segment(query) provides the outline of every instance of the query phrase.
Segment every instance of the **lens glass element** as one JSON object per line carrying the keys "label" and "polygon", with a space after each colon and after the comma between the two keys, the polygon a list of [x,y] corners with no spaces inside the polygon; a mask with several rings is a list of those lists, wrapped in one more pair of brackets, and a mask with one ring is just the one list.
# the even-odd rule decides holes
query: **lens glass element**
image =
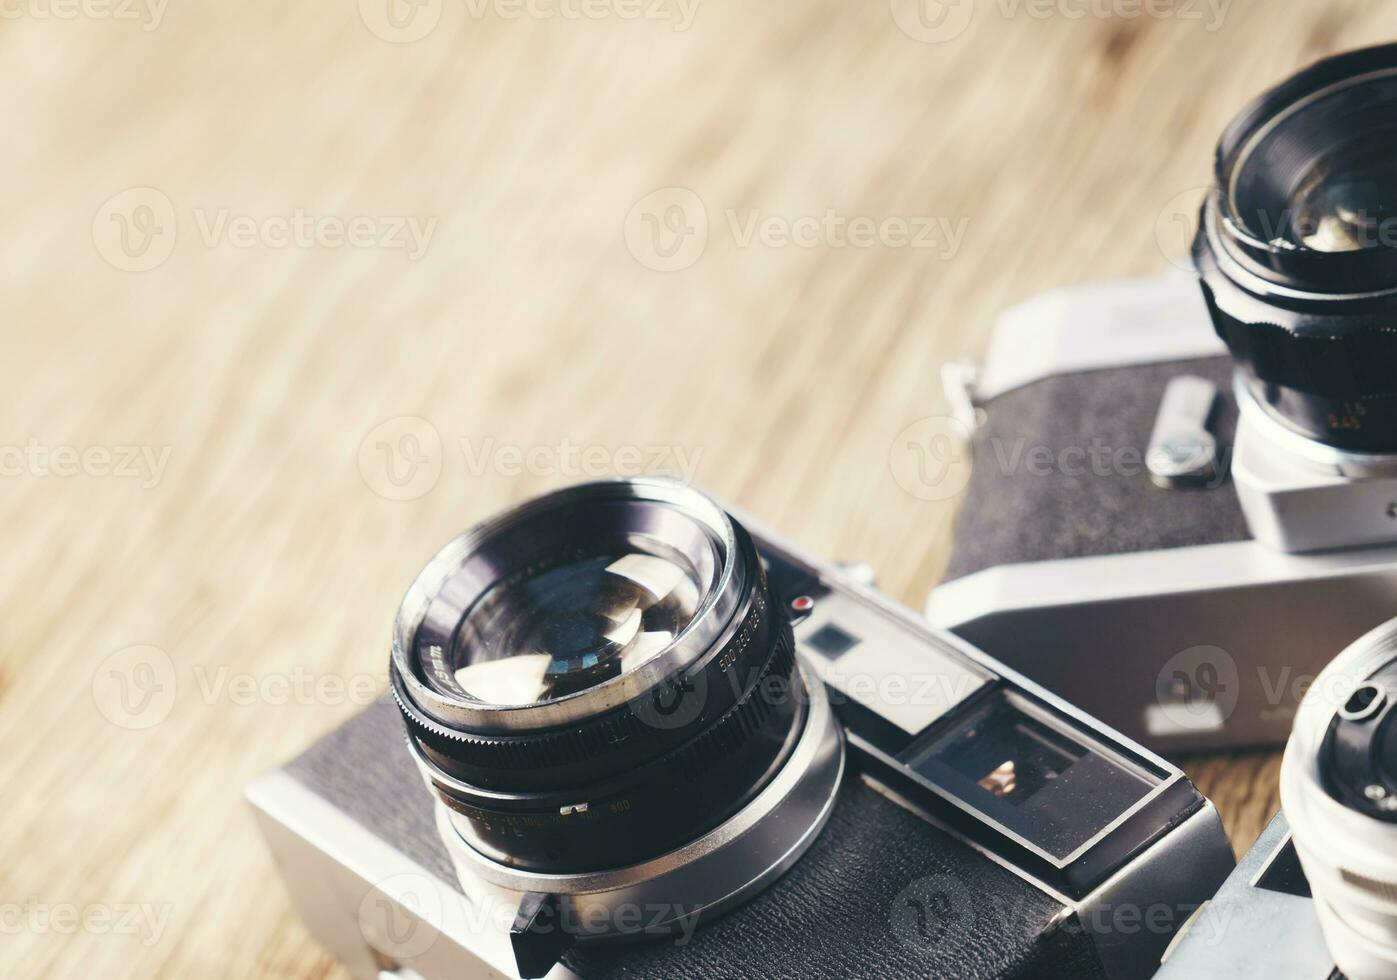
{"label": "lens glass element", "polygon": [[667,648],[694,617],[703,596],[698,574],[678,557],[634,552],[583,558],[529,577],[506,579],[488,590],[467,613],[457,633],[455,679],[463,690],[480,701],[500,705],[522,705],[548,701],[573,694],[635,670]]}
{"label": "lens glass element", "polygon": [[1258,131],[1241,152],[1233,169],[1229,197],[1234,219],[1257,239],[1284,247],[1334,253],[1397,245],[1393,219],[1397,214],[1397,74],[1377,73],[1350,79],[1295,104]]}
{"label": "lens glass element", "polygon": [[732,521],[706,497],[669,482],[635,485],[621,483],[586,485],[533,501],[481,525],[454,540],[432,562],[405,599],[395,633],[395,664],[425,710],[438,720],[478,732],[541,730],[584,721],[638,696],[709,653],[747,591],[751,562],[738,554]]}

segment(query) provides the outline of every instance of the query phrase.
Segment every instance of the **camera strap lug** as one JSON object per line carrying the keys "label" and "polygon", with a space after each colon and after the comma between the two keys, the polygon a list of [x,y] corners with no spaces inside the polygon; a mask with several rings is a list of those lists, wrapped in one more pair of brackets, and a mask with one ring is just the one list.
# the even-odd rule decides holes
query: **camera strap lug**
{"label": "camera strap lug", "polygon": [[952,416],[972,439],[984,423],[986,416],[978,388],[983,369],[979,362],[967,358],[946,362],[941,369],[941,378],[944,395],[949,405]]}
{"label": "camera strap lug", "polygon": [[520,976],[526,980],[545,977],[557,964],[563,955],[575,943],[575,937],[563,928],[559,897],[551,894],[527,893],[523,898],[510,932],[510,938]]}

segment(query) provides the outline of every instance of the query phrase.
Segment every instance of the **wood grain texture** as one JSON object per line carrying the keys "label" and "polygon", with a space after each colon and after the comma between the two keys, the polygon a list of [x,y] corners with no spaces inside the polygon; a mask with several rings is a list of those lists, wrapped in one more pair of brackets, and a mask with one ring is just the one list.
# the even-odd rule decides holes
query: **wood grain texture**
{"label": "wood grain texture", "polygon": [[[44,0],[22,0],[0,20],[6,146],[0,157],[0,323],[5,355],[0,587],[1,901],[7,911],[0,974],[12,977],[339,976],[298,923],[240,799],[241,786],[353,713],[368,689],[382,689],[388,631],[400,593],[426,558],[461,527],[526,495],[569,481],[567,462],[633,469],[632,447],[697,461],[695,479],[821,553],[873,562],[888,592],[916,606],[944,567],[953,502],[920,502],[891,476],[889,447],[908,423],[942,411],[937,365],[982,350],[996,310],[1051,286],[1159,271],[1167,260],[1169,203],[1205,184],[1214,137],[1242,101],[1312,57],[1393,36],[1397,8],[1385,3],[1235,0],[1221,9],[1195,0],[1139,6],[979,0],[959,37],[923,44],[899,29],[887,2],[701,0],[687,30],[670,21],[510,17],[480,0],[422,0],[436,27],[416,42],[389,43],[365,25],[384,22],[382,0],[117,7],[59,19]],[[958,248],[743,245],[742,220],[760,215],[964,220]],[[708,247],[689,268],[662,274],[636,260],[625,233],[647,228],[632,206],[668,186],[692,190],[709,218]],[[1275,755],[1187,760],[1243,850],[1275,809]],[[357,245],[288,242],[298,215],[371,220]],[[398,502],[380,443],[441,470],[431,489]],[[433,224],[424,254],[373,245],[395,215]],[[67,922],[64,906],[98,917],[144,906],[164,924],[138,929]],[[124,447],[143,447],[164,465],[116,466]]]}

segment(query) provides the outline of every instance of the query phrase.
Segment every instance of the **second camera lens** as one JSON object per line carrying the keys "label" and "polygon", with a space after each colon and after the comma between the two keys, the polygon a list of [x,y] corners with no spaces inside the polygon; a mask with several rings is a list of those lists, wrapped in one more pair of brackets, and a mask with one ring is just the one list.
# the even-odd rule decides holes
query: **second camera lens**
{"label": "second camera lens", "polygon": [[1241,378],[1254,402],[1292,432],[1337,448],[1369,453],[1397,453],[1397,273],[1397,45],[1387,45],[1323,60],[1260,97],[1227,129],[1218,147],[1216,183],[1205,205],[1193,251],[1211,316],[1239,365]]}

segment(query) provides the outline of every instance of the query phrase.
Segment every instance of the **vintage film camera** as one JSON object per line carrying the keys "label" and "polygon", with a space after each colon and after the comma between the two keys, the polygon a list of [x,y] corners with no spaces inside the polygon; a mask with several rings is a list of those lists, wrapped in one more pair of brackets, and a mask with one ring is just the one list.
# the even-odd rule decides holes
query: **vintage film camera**
{"label": "vintage film camera", "polygon": [[436,556],[405,596],[392,637],[392,700],[380,702],[247,790],[265,837],[308,928],[357,977],[772,977],[1149,978],[1176,932],[1235,864],[1216,812],[1178,769],[961,641],[933,630],[849,573],[806,556],[681,483],[642,478],[582,485],[534,500],[464,533]]}
{"label": "vintage film camera", "polygon": [[1165,751],[1283,743],[1306,685],[1324,667],[1324,652],[1352,641],[1397,613],[1397,214],[1397,44],[1322,60],[1260,97],[1225,132],[1192,252],[1202,286],[1183,277],[1063,291],[1009,312],[1000,323],[984,368],[965,387],[963,417],[973,432],[973,464],[947,581],[929,599],[928,616],[1130,736]]}
{"label": "vintage film camera", "polygon": [[1397,975],[1397,709],[1397,621],[1361,638],[1320,674],[1300,708],[1281,768],[1282,815],[1277,816],[1218,894],[1178,938],[1159,980],[1266,976],[1278,980],[1389,980]]}

